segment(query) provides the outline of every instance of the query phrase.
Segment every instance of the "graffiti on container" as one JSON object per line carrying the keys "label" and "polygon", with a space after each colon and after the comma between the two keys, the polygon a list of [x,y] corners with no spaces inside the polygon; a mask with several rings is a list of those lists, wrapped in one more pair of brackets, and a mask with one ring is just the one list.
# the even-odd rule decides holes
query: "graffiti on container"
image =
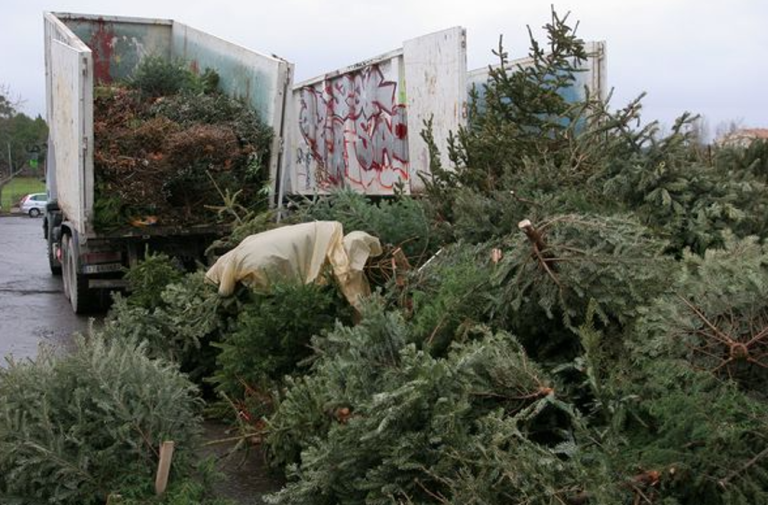
{"label": "graffiti on container", "polygon": [[92,51],[94,74],[97,82],[107,84],[113,81],[110,67],[116,38],[114,30],[111,24],[106,23],[103,19],[99,18],[97,25],[88,44]]}
{"label": "graffiti on container", "polygon": [[93,70],[93,76],[96,84],[107,84],[125,79],[132,75],[142,58],[151,54],[163,55],[166,45],[161,34],[162,26],[114,22],[101,18],[95,19],[74,17],[67,19],[67,25],[81,40],[85,41],[92,52]]}
{"label": "graffiti on container", "polygon": [[391,188],[398,179],[408,180],[408,131],[405,105],[397,103],[397,83],[386,79],[378,65],[373,65],[358,72],[343,75],[323,82],[322,88],[307,86],[300,90],[299,130],[308,148],[303,156],[311,155],[311,159],[316,163],[316,183],[320,186],[359,186],[364,188],[376,183],[385,188]]}

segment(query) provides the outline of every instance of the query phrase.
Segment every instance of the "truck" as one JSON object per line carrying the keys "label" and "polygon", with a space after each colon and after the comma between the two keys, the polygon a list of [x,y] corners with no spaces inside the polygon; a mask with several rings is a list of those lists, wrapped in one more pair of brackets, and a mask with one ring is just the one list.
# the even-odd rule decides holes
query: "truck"
{"label": "truck", "polygon": [[103,304],[109,291],[126,286],[121,276],[125,268],[137,263],[146,250],[162,251],[189,264],[200,258],[209,244],[224,231],[220,226],[144,226],[108,231],[98,230],[94,225],[94,86],[128,78],[142,59],[149,56],[185,61],[195,68],[215,70],[219,77],[218,87],[221,91],[250,105],[275,133],[269,163],[270,178],[276,181],[281,154],[280,144],[284,125],[285,100],[291,89],[293,67],[281,58],[252,51],[173,20],[114,17],[46,12],[44,17],[47,117],[50,130],[49,137],[47,184],[49,199],[44,223],[51,273],[62,275],[65,293],[75,313],[87,312]]}
{"label": "truck", "polygon": [[[195,68],[211,68],[220,75],[220,90],[251,105],[274,131],[269,168],[270,202],[278,211],[289,197],[326,194],[342,187],[372,196],[387,196],[399,192],[417,194],[423,189],[422,177],[429,174],[429,149],[420,134],[426,120],[431,119],[443,166],[449,166],[447,137],[467,123],[467,105],[471,88],[481,88],[488,78],[489,66],[468,71],[466,29],[455,27],[404,41],[400,47],[366,60],[293,84],[294,65],[280,57],[254,52],[173,20],[115,17],[64,13],[44,13],[48,124],[50,131],[48,155],[48,205],[44,225],[51,271],[63,276],[65,293],[76,313],[88,311],[112,289],[125,287],[121,272],[141,259],[146,248],[163,251],[176,258],[197,259],[221,230],[214,227],[144,227],[108,233],[94,229],[93,85],[128,78],[142,59],[150,55],[185,59]],[[605,96],[605,42],[589,42],[590,56],[579,75],[581,89],[573,89],[574,100],[588,91],[591,96]],[[510,71],[530,63],[524,59],[510,62]]]}

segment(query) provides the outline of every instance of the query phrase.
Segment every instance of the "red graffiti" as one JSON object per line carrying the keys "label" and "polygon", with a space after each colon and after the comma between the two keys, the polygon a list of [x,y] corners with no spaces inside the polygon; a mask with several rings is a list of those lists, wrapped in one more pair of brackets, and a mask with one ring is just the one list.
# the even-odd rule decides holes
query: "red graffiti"
{"label": "red graffiti", "polygon": [[407,136],[407,125],[403,124],[397,124],[395,128],[395,134],[398,139],[405,139]]}
{"label": "red graffiti", "polygon": [[[406,107],[396,101],[397,83],[386,79],[378,65],[373,65],[358,72],[342,75],[324,83],[324,88],[309,86],[301,90],[299,129],[317,166],[318,183],[329,186],[342,186],[346,183],[366,185],[359,170],[350,170],[353,165],[364,172],[377,172],[379,185],[391,188],[393,178],[391,172],[397,172],[400,179],[408,180],[408,152]],[[388,171],[387,177],[381,177]]]}
{"label": "red graffiti", "polygon": [[113,78],[110,70],[113,51],[114,47],[115,33],[110,24],[100,18],[97,22],[97,28],[93,33],[88,45],[92,52],[94,71],[94,76],[97,83],[107,84],[112,82]]}

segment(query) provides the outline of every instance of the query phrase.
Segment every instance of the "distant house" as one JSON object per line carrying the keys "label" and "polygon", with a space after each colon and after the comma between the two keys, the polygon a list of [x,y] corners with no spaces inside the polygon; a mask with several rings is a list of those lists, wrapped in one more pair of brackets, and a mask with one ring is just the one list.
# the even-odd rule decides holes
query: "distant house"
{"label": "distant house", "polygon": [[720,146],[729,147],[747,147],[756,140],[763,140],[768,141],[768,128],[747,128],[734,131],[725,135],[716,141]]}

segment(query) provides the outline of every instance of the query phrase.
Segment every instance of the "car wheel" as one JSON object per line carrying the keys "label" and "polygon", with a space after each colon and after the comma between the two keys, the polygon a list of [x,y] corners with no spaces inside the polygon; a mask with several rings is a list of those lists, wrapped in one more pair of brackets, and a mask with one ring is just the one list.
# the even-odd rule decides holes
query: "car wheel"
{"label": "car wheel", "polygon": [[28,214],[30,218],[35,218],[41,215],[41,211],[40,210],[36,208],[33,208],[29,210]]}

